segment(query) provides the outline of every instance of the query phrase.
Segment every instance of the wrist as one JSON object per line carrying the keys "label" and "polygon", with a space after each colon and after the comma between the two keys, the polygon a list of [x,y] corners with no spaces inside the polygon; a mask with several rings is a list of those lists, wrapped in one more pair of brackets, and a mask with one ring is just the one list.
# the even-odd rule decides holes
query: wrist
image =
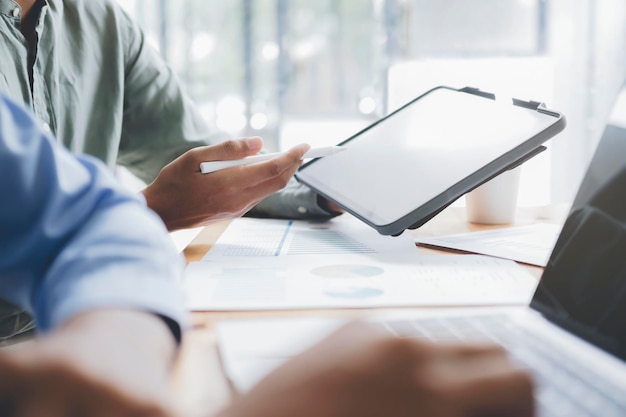
{"label": "wrist", "polygon": [[49,352],[70,357],[88,368],[96,369],[112,378],[140,382],[150,381],[156,384],[169,380],[169,372],[177,350],[177,344],[173,334],[161,317],[147,312],[117,309],[102,309],[79,314],[69,320],[56,331],[42,338]]}
{"label": "wrist", "polygon": [[182,227],[178,227],[172,222],[173,216],[169,213],[167,209],[168,205],[160,198],[161,193],[153,189],[150,185],[141,191],[141,192],[145,199],[147,207],[157,214],[161,220],[164,224],[169,233],[170,232],[183,228]]}
{"label": "wrist", "polygon": [[17,415],[27,409],[34,415],[101,415],[146,415],[166,417],[173,414],[176,403],[171,393],[170,367],[175,351],[175,341],[167,327],[159,317],[145,312],[126,310],[104,309],[78,314],[53,331],[29,342],[4,352],[0,362],[0,374],[9,373],[5,381],[10,389],[0,393],[0,415],[5,405],[18,407]]}

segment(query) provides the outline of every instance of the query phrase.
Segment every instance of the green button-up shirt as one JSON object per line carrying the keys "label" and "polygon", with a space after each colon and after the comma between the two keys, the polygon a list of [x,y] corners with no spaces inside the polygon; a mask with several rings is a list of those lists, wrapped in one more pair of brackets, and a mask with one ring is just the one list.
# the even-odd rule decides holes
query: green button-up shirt
{"label": "green button-up shirt", "polygon": [[[102,160],[111,168],[118,164],[125,166],[142,180],[150,183],[165,165],[191,148],[219,142],[226,137],[222,134],[211,131],[169,67],[155,50],[147,45],[144,34],[135,22],[112,0],[46,0],[36,25],[37,45],[32,50],[20,30],[21,9],[13,0],[0,0],[0,91],[30,107],[38,118],[73,152],[90,154]],[[328,216],[326,212],[318,207],[315,193],[293,180],[286,189],[266,199],[257,206],[256,213],[269,216],[294,218]],[[29,74],[32,68],[32,88]]]}

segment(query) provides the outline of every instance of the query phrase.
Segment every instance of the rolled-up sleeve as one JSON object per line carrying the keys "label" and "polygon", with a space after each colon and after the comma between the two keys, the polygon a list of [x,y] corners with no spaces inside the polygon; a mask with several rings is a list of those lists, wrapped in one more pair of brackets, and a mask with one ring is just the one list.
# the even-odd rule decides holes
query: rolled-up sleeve
{"label": "rolled-up sleeve", "polygon": [[0,97],[0,253],[0,297],[17,304],[34,315],[39,329],[44,331],[59,325],[74,315],[91,309],[110,308],[140,309],[162,316],[175,326],[183,327],[186,319],[179,282],[184,263],[180,255],[176,253],[163,225],[156,215],[147,209],[142,198],[122,190],[103,164],[89,157],[75,158],[44,134],[35,120],[19,106]]}
{"label": "rolled-up sleeve", "polygon": [[120,28],[120,37],[124,50],[124,96],[123,125],[119,150],[118,163],[126,167],[145,182],[151,183],[162,168],[176,158],[192,148],[219,143],[228,138],[226,134],[212,129],[204,119],[189,96],[183,89],[178,78],[156,50],[149,45],[143,32],[124,12],[120,11],[117,23]]}

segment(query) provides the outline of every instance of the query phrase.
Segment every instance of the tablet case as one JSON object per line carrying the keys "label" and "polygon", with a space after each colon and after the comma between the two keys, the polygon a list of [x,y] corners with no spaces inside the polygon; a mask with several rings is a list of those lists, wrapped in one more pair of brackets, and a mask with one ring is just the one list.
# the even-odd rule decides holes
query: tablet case
{"label": "tablet case", "polygon": [[[503,155],[462,180],[426,203],[416,208],[406,215],[386,225],[376,225],[368,219],[352,210],[351,208],[332,199],[321,190],[309,183],[296,173],[296,178],[325,198],[337,204],[347,211],[377,230],[380,234],[397,236],[407,229],[416,229],[423,225],[459,198],[502,173],[515,168],[545,150],[546,146],[540,145],[563,130],[566,124],[566,119],[561,113],[547,108],[544,103],[513,98],[512,105],[536,111],[554,117],[556,121],[546,129],[524,142],[515,152]],[[340,146],[358,138],[360,134],[383,121],[391,117],[417,101],[440,89],[455,91],[460,94],[471,94],[489,100],[495,100],[495,94],[483,91],[474,87],[466,87],[458,89],[446,86],[438,86],[428,91],[386,116],[377,121],[339,144]],[[300,172],[319,160],[313,160],[300,167]]]}

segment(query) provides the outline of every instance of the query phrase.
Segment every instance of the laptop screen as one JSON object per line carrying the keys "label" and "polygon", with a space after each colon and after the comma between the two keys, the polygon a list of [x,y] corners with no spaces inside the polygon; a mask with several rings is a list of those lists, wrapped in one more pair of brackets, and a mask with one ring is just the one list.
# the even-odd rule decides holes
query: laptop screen
{"label": "laptop screen", "polygon": [[601,139],[549,261],[531,304],[533,308],[539,311],[549,320],[626,361],[626,128],[614,125],[608,125]]}

